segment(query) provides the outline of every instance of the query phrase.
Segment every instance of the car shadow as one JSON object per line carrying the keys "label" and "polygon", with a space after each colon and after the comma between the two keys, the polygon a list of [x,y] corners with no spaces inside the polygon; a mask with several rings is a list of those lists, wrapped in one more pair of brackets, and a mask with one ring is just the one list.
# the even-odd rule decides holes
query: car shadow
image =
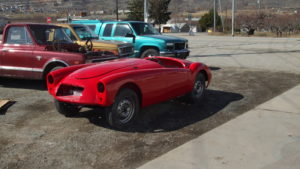
{"label": "car shadow", "polygon": [[[164,132],[177,130],[187,126],[203,120],[217,113],[223,109],[227,106],[232,102],[240,100],[244,98],[241,94],[215,90],[207,90],[205,98],[201,103],[195,104],[186,104],[177,99],[147,107],[142,109],[135,123],[129,128],[125,129],[121,131],[128,132],[139,132],[143,133],[156,132]],[[111,128],[105,121],[104,113],[104,109],[89,109],[81,112],[74,118],[86,118],[92,123],[98,126],[107,128]]]}
{"label": "car shadow", "polygon": [[10,88],[28,89],[41,90],[47,90],[47,88],[45,82],[41,80],[34,80],[22,79],[18,79],[10,78],[0,77],[0,85],[1,87]]}

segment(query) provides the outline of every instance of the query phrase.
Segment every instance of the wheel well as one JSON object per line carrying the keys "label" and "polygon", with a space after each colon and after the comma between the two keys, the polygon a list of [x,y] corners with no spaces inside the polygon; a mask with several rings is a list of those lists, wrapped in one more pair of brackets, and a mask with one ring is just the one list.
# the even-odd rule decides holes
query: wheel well
{"label": "wheel well", "polygon": [[209,80],[208,79],[208,76],[206,71],[205,70],[201,70],[199,73],[203,74],[205,77],[205,81]]}
{"label": "wheel well", "polygon": [[134,90],[138,96],[139,97],[140,105],[142,105],[142,93],[140,89],[136,84],[132,83],[127,83],[123,85],[122,85],[119,90],[118,92],[120,92],[121,89],[128,88]]}
{"label": "wheel well", "polygon": [[143,46],[141,49],[140,56],[145,50],[150,49],[154,49],[158,51],[159,53],[159,48],[154,46]]}
{"label": "wheel well", "polygon": [[48,64],[45,68],[43,72],[43,79],[45,79],[45,77],[49,72],[49,71],[55,67],[59,66],[66,67],[68,66],[60,62],[52,62]]}

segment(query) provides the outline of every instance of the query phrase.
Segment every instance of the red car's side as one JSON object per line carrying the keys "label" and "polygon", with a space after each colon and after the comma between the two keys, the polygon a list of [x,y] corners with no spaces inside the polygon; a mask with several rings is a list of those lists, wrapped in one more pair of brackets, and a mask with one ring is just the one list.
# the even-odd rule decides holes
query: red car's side
{"label": "red car's side", "polygon": [[[143,107],[185,95],[197,90],[203,92],[205,87],[207,87],[211,79],[211,73],[209,69],[206,65],[197,62],[193,63],[189,61],[174,58],[160,57],[150,57],[152,58],[138,59],[122,59],[114,61],[110,61],[97,64],[81,65],[69,67],[52,72],[48,75],[48,91],[57,101],[58,105],[62,106],[67,104],[69,106],[74,105],[88,106],[114,107],[119,97],[122,90],[128,89],[133,96],[138,101],[135,101],[138,107]],[[118,125],[115,127],[124,125],[126,124]],[[202,93],[198,96],[202,97]],[[125,93],[123,97],[127,97]]]}

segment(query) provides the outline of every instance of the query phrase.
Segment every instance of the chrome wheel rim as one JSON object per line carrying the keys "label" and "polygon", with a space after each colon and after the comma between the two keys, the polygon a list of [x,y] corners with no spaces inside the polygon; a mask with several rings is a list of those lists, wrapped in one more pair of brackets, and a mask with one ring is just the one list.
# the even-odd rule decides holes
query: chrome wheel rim
{"label": "chrome wheel rim", "polygon": [[125,123],[129,122],[132,118],[134,114],[135,109],[133,101],[129,99],[125,99],[121,101],[120,101],[117,107],[117,112],[119,116],[120,122],[124,124]]}
{"label": "chrome wheel rim", "polygon": [[204,86],[200,80],[197,80],[194,85],[194,94],[196,98],[200,98],[202,96],[204,88]]}

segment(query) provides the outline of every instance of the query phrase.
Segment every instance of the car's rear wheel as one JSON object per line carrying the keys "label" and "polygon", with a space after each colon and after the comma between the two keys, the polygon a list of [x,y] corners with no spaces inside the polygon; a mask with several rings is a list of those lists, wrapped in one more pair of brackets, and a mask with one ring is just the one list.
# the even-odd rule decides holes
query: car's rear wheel
{"label": "car's rear wheel", "polygon": [[140,102],[138,97],[135,91],[131,89],[125,88],[118,93],[112,106],[107,108],[106,111],[106,118],[109,125],[115,128],[122,129],[125,127],[127,127],[131,124],[132,124],[139,111],[140,107]]}
{"label": "car's rear wheel", "polygon": [[141,54],[141,58],[143,58],[153,56],[158,56],[159,54],[159,52],[155,49],[147,49]]}
{"label": "car's rear wheel", "polygon": [[206,88],[205,83],[205,75],[203,73],[199,73],[196,77],[195,80],[193,90],[185,96],[185,100],[189,103],[196,103],[202,101],[203,98],[205,93]]}
{"label": "car's rear wheel", "polygon": [[70,103],[61,102],[55,99],[54,101],[55,105],[56,108],[58,112],[66,116],[67,117],[71,117],[76,115],[80,111],[80,107],[76,105],[68,104]]}

